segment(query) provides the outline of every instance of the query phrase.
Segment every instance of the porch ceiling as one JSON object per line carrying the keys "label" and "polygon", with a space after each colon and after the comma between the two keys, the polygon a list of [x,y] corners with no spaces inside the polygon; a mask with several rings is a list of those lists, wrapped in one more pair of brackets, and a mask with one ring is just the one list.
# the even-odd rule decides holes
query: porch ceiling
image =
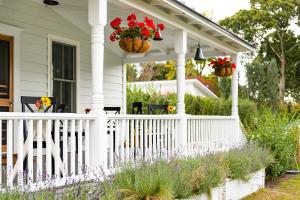
{"label": "porch ceiling", "polygon": [[[203,52],[206,57],[228,54],[234,54],[246,51],[253,50],[252,46],[246,42],[212,22],[208,20],[182,4],[174,0],[108,0],[108,21],[110,21],[117,17],[125,19],[130,12],[135,12],[141,20],[146,15],[151,17],[157,22],[166,24],[166,30],[162,32],[164,40],[159,42],[153,41],[152,50],[145,55],[137,57],[128,56],[118,47],[118,43],[113,43],[108,39],[110,34],[112,31],[108,24],[105,31],[105,46],[108,48],[124,60],[124,63],[129,63],[149,61],[160,61],[164,60],[175,59],[176,57],[174,50],[175,31],[181,29],[187,30],[188,36],[188,50],[187,57],[190,58],[194,56],[198,42],[200,42]],[[90,36],[90,27],[88,23],[88,0],[60,0],[59,6],[49,7],[76,26],[81,30]],[[41,3],[43,0],[32,0]]]}

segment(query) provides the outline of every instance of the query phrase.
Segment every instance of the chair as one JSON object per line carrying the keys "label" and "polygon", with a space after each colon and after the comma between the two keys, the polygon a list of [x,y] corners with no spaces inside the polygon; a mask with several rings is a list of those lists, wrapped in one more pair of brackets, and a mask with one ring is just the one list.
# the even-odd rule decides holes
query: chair
{"label": "chair", "polygon": [[148,105],[148,114],[168,114],[168,105],[163,105],[152,104]]}
{"label": "chair", "polygon": [[[33,114],[35,111],[32,107],[31,105],[35,105],[35,102],[41,99],[41,97],[25,96],[21,96],[22,112],[26,112],[26,108],[28,108]],[[52,107],[52,112],[55,112],[56,102],[56,98],[54,97],[49,97],[49,98],[51,101],[51,105],[47,107],[44,111],[44,113],[47,113]]]}
{"label": "chair", "polygon": [[131,113],[134,114],[142,114],[142,106],[143,108],[142,102],[133,102],[132,105],[132,109]]}
{"label": "chair", "polygon": [[[122,107],[104,107],[104,112],[105,110],[106,114],[120,114],[121,108]],[[108,113],[111,112],[113,113]]]}

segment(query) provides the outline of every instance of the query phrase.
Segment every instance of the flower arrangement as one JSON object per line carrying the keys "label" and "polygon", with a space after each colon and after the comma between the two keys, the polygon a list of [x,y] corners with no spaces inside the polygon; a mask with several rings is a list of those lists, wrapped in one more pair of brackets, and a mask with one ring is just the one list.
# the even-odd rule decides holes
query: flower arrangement
{"label": "flower arrangement", "polygon": [[214,70],[215,75],[223,77],[224,76],[231,76],[236,68],[236,64],[232,62],[232,59],[227,57],[222,58],[220,57],[218,58],[213,58],[209,59],[210,63],[209,65],[215,70],[215,72]]}
{"label": "flower arrangement", "polygon": [[91,110],[91,108],[86,108],[85,111],[86,114],[89,114]]}
{"label": "flower arrangement", "polygon": [[51,106],[51,102],[52,103],[49,97],[44,96],[42,97],[41,98],[41,99],[35,101],[35,105],[39,112],[44,112],[44,111],[47,107]]}
{"label": "flower arrangement", "polygon": [[176,111],[176,107],[171,105],[170,104],[167,108],[168,112],[171,112],[172,113]]}
{"label": "flower arrangement", "polygon": [[144,53],[151,48],[151,43],[148,41],[156,37],[160,34],[160,29],[162,32],[165,28],[165,24],[155,24],[153,20],[147,17],[144,18],[144,21],[138,21],[135,13],[131,13],[127,18],[127,27],[121,26],[122,19],[118,17],[111,21],[110,24],[114,31],[110,36],[110,41],[114,42],[119,40],[119,46],[125,51],[131,53]]}

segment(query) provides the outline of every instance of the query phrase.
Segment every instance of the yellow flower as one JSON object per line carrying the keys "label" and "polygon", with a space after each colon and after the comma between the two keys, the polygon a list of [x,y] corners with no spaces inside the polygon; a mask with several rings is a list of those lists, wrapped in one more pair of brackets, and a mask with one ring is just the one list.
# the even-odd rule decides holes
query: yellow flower
{"label": "yellow flower", "polygon": [[41,99],[41,100],[43,104],[43,105],[48,106],[52,105],[51,104],[51,102],[50,98],[49,98],[45,96],[44,95]]}
{"label": "yellow flower", "polygon": [[176,108],[175,106],[171,106],[171,105],[167,107],[167,109],[169,112],[173,112],[177,109]]}

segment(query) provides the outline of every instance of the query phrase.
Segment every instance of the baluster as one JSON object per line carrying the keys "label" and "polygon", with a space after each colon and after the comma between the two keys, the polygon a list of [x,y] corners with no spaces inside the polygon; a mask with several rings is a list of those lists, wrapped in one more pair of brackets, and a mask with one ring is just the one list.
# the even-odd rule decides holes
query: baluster
{"label": "baluster", "polygon": [[154,158],[157,158],[157,154],[156,156],[157,152],[157,120],[153,120],[153,154]]}
{"label": "baluster", "polygon": [[135,159],[137,158],[139,153],[138,150],[139,144],[138,146],[139,134],[139,120],[135,120],[135,130],[134,143],[134,147],[135,151],[134,149],[135,155]]}
{"label": "baluster", "polygon": [[125,129],[126,129],[126,121],[127,120],[123,119],[121,121],[121,132],[120,130],[121,137],[119,142],[120,148],[120,154],[121,162],[124,163],[125,159],[125,158],[124,151],[125,153],[124,147],[126,139],[125,138],[125,134],[127,133]]}
{"label": "baluster", "polygon": [[54,135],[55,133],[54,138],[55,142],[54,146],[55,150],[55,154],[54,158],[55,164],[55,178],[59,178],[60,176],[59,162],[60,158],[60,132],[59,128],[60,129],[59,125],[60,121],[59,120],[55,120],[55,130]]}
{"label": "baluster", "polygon": [[114,154],[115,153],[114,157],[115,161],[115,164],[119,164],[120,159],[119,152],[119,142],[120,130],[120,126],[119,122],[120,122],[117,118],[115,121],[115,140],[114,144],[115,146],[115,150]]}
{"label": "baluster", "polygon": [[[17,163],[18,165],[17,169],[18,177],[18,184],[19,186],[23,186],[24,181],[23,180],[23,158],[24,152],[23,148],[24,142],[23,124],[23,120],[19,120],[18,123],[18,159]],[[2,131],[1,122],[0,120],[0,132]],[[0,137],[1,138],[0,140],[2,143],[2,137]],[[2,176],[0,176],[0,181],[2,178]],[[1,164],[0,164],[1,167],[3,165]],[[2,157],[0,160],[2,161]],[[2,149],[1,147],[0,152]],[[2,170],[2,169],[0,170],[1,172]],[[1,146],[2,148],[2,145]]]}
{"label": "baluster", "polygon": [[27,138],[28,142],[28,148],[27,146],[28,150],[28,184],[31,184],[33,181],[33,120],[29,120],[28,127],[28,134]]}
{"label": "baluster", "polygon": [[83,155],[82,157],[83,148],[82,144],[83,140],[82,133],[82,129],[83,125],[82,120],[79,120],[78,123],[78,138],[77,136],[78,142],[77,140],[78,144],[78,174],[81,175],[83,174]]}
{"label": "baluster", "polygon": [[110,122],[109,129],[110,127],[109,134],[109,168],[113,168],[114,158],[114,148],[113,150],[114,145],[113,140],[114,131],[113,127],[114,129],[113,125],[114,127],[113,119],[111,119]]}
{"label": "baluster", "polygon": [[144,121],[142,118],[140,121],[140,148],[141,156],[143,157],[145,155],[144,148]]}
{"label": "baluster", "polygon": [[63,156],[64,172],[66,172],[62,175],[65,177],[69,175],[68,160],[68,120],[64,120],[63,123]]}
{"label": "baluster", "polygon": [[46,125],[46,173],[48,178],[52,178],[52,156],[51,147],[52,143],[51,130],[52,129],[51,124],[51,120],[47,120]]}
{"label": "baluster", "polygon": [[75,130],[75,120],[71,120],[71,157],[70,161],[71,167],[71,176],[75,176],[76,170],[75,161],[76,163],[76,147]]}
{"label": "baluster", "polygon": [[90,128],[89,124],[89,120],[86,120],[85,125],[85,166],[87,169],[88,171],[89,167],[90,160],[89,157],[89,139],[90,131],[89,133]]}
{"label": "baluster", "polygon": [[43,155],[42,146],[43,138],[42,134],[43,128],[43,122],[42,120],[38,120],[37,125],[37,177],[37,181],[42,181],[43,179]]}
{"label": "baluster", "polygon": [[131,138],[130,141],[130,160],[133,161],[134,159],[134,120],[130,120],[131,124],[130,125],[130,133],[131,131],[130,138]]}
{"label": "baluster", "polygon": [[145,149],[144,154],[145,159],[147,159],[149,153],[148,151],[149,147],[148,142],[149,129],[148,125],[148,121],[149,120],[145,119],[144,132],[144,142],[145,140],[144,145],[144,151]]}
{"label": "baluster", "polygon": [[13,185],[13,166],[13,147],[12,148],[13,143],[12,138],[13,140],[13,125],[12,120],[7,120],[7,183],[8,187],[12,187]]}
{"label": "baluster", "polygon": [[152,160],[152,159],[153,151],[152,153],[153,145],[153,121],[151,120],[149,120],[149,153],[148,155],[150,160]]}
{"label": "baluster", "polygon": [[125,146],[126,144],[125,148],[126,146],[126,159],[124,160],[129,161],[129,155],[130,151],[129,153],[130,147],[130,141],[129,137],[130,139],[130,135],[129,128],[130,120],[125,120],[126,124],[126,129],[125,133],[126,141]]}
{"label": "baluster", "polygon": [[168,150],[167,145],[167,127],[168,123],[167,125],[167,120],[163,120],[163,125],[164,123],[163,128],[164,126],[163,141],[163,150],[165,158],[168,158],[167,153],[167,148]]}

